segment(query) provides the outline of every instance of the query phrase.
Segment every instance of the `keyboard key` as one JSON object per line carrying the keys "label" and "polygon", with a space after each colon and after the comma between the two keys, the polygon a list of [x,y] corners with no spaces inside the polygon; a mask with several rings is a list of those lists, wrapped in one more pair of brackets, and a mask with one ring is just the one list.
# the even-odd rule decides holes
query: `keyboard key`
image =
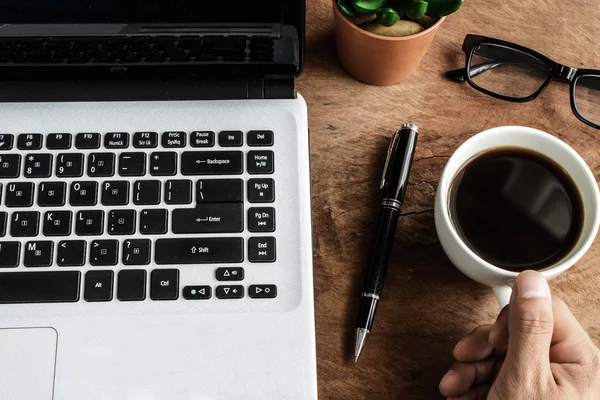
{"label": "keyboard key", "polygon": [[81,275],[79,271],[51,271],[46,272],[0,273],[0,304],[23,303],[75,302],[79,301],[80,285]]}
{"label": "keyboard key", "polygon": [[229,268],[217,268],[215,273],[217,281],[242,281],[244,278],[244,269],[240,267],[233,267]]}
{"label": "keyboard key", "polygon": [[171,176],[176,175],[177,171],[177,159],[178,155],[174,152],[153,152],[150,157],[150,174],[154,176]]}
{"label": "keyboard key", "polygon": [[70,194],[70,205],[75,206],[93,206],[97,204],[98,190],[98,183],[94,181],[75,181],[71,183]]}
{"label": "keyboard key", "polygon": [[11,227],[10,232],[12,237],[30,237],[38,235],[39,227],[39,219],[40,213],[37,211],[17,211],[12,213],[11,222]]}
{"label": "keyboard key", "polygon": [[14,178],[19,177],[20,172],[20,168],[21,156],[18,154],[0,154],[0,178]]}
{"label": "keyboard key", "polygon": [[274,143],[274,135],[272,131],[249,131],[247,135],[247,142],[248,146],[256,147],[263,146],[272,146]]}
{"label": "keyboard key", "polygon": [[249,151],[247,157],[247,170],[249,174],[272,174],[274,171],[274,155],[273,151]]}
{"label": "keyboard key", "polygon": [[176,234],[205,233],[234,233],[244,231],[243,214],[243,203],[200,203],[196,208],[182,209],[175,209],[172,213],[172,232]]}
{"label": "keyboard key", "polygon": [[105,134],[104,139],[104,147],[108,149],[125,148],[129,147],[129,133],[123,132],[110,132]]}
{"label": "keyboard key", "polygon": [[119,176],[141,176],[145,175],[146,171],[146,153],[121,153],[119,159]]}
{"label": "keyboard key", "polygon": [[203,179],[197,181],[196,191],[197,196],[196,203],[211,203],[234,202],[243,202],[243,179]]}
{"label": "keyboard key", "polygon": [[213,147],[215,143],[215,133],[211,131],[193,131],[190,136],[190,143],[192,147]]}
{"label": "keyboard key", "polygon": [[109,212],[108,223],[108,235],[131,235],[135,233],[136,219],[136,210],[112,210]]}
{"label": "keyboard key", "polygon": [[183,290],[183,297],[188,300],[206,300],[212,298],[212,290],[210,286],[186,286]]}
{"label": "keyboard key", "polygon": [[56,169],[56,177],[79,177],[83,176],[84,155],[80,153],[62,153],[57,156]]}
{"label": "keyboard key", "polygon": [[179,131],[172,131],[170,132],[164,132],[162,135],[162,147],[167,148],[181,148],[186,146],[186,133]]}
{"label": "keyboard key", "polygon": [[244,297],[244,287],[240,285],[230,285],[228,286],[217,286],[216,291],[216,297],[220,299],[240,299]]}
{"label": "keyboard key", "polygon": [[38,200],[38,205],[42,207],[57,206],[62,206],[65,204],[66,190],[66,182],[44,182],[39,185]]}
{"label": "keyboard key", "polygon": [[87,242],[83,240],[66,240],[59,242],[57,248],[57,265],[61,267],[82,266],[85,264],[86,258],[86,254]]}
{"label": "keyboard key", "polygon": [[90,271],[85,274],[84,299],[89,302],[111,301],[113,297],[113,287],[114,271]]}
{"label": "keyboard key", "polygon": [[222,263],[239,263],[243,261],[244,257],[243,249],[244,245],[242,238],[196,238],[183,237],[174,239],[158,239],[155,244],[155,263],[160,264],[199,264]]}
{"label": "keyboard key", "polygon": [[271,232],[275,231],[275,209],[271,207],[262,207],[260,208],[250,208],[248,211],[248,230],[251,232]]}
{"label": "keyboard key", "polygon": [[121,270],[118,275],[118,281],[117,298],[121,301],[143,301],[146,297],[146,270]]}
{"label": "keyboard key", "polygon": [[107,181],[103,183],[102,200],[102,205],[127,205],[129,202],[129,181]]}
{"label": "keyboard key", "polygon": [[114,175],[115,161],[115,153],[90,153],[88,157],[88,167],[87,172],[88,176],[93,177],[110,177]]}
{"label": "keyboard key", "polygon": [[146,235],[159,234],[163,234],[167,233],[168,219],[168,211],[165,209],[149,209],[147,210],[142,210],[140,214],[140,233]]}
{"label": "keyboard key", "polygon": [[38,150],[42,148],[43,138],[42,134],[34,133],[28,134],[19,134],[17,141],[17,148],[20,150]]}
{"label": "keyboard key", "polygon": [[205,151],[197,152],[191,151],[189,152],[184,152],[181,157],[181,173],[184,175],[238,175],[243,173],[243,153],[240,151]]}
{"label": "keyboard key", "polygon": [[92,240],[90,248],[90,264],[93,266],[110,266],[118,264],[118,252],[119,242],[116,240]]}
{"label": "keyboard key", "polygon": [[164,200],[166,204],[191,204],[192,200],[192,180],[168,180],[165,185],[165,196]]}
{"label": "keyboard key", "polygon": [[0,134],[0,151],[3,150],[11,150],[13,147],[14,136],[11,134]]}
{"label": "keyboard key", "polygon": [[52,154],[28,154],[25,158],[24,173],[25,178],[42,178],[51,176],[52,170]]}
{"label": "keyboard key", "polygon": [[123,241],[123,253],[122,260],[123,264],[128,265],[148,265],[151,260],[151,241],[147,239],[138,239],[128,240],[130,239]]}
{"label": "keyboard key", "polygon": [[223,131],[219,133],[219,145],[222,147],[239,147],[243,145],[243,131]]}
{"label": "keyboard key", "polygon": [[158,134],[155,132],[137,132],[134,134],[133,145],[136,148],[156,148],[158,140],[157,139]]}
{"label": "keyboard key", "polygon": [[72,135],[69,133],[49,133],[46,138],[46,148],[50,150],[65,150],[71,148],[72,140]]}
{"label": "keyboard key", "polygon": [[251,285],[248,289],[248,294],[250,298],[257,299],[268,299],[277,297],[277,287],[274,285],[269,285],[263,284],[261,285]]}
{"label": "keyboard key", "polygon": [[19,266],[20,256],[20,252],[21,242],[0,242],[0,268],[13,268]]}
{"label": "keyboard key", "polygon": [[24,251],[24,267],[48,267],[52,265],[53,255],[53,247],[54,243],[51,241],[31,241],[26,243]]}
{"label": "keyboard key", "polygon": [[155,205],[160,204],[161,196],[161,182],[157,180],[153,181],[136,181],[134,185],[134,189],[133,200],[134,204],[139,205]]}
{"label": "keyboard key", "polygon": [[33,205],[34,190],[35,190],[33,182],[18,182],[16,183],[9,183],[6,190],[5,205],[7,207],[29,207]]}
{"label": "keyboard key", "polygon": [[8,218],[8,213],[3,211],[1,212],[0,213],[0,237],[4,237],[6,234],[6,230]]}
{"label": "keyboard key", "polygon": [[72,211],[47,211],[44,216],[43,231],[44,236],[69,236],[71,233]]}
{"label": "keyboard key", "polygon": [[100,133],[79,133],[76,135],[75,146],[78,149],[98,149],[100,146]]}
{"label": "keyboard key", "polygon": [[179,270],[175,269],[166,269],[162,270],[153,270],[151,274],[151,279],[150,296],[152,300],[176,300],[179,296]]}
{"label": "keyboard key", "polygon": [[251,203],[270,203],[274,202],[275,198],[274,181],[273,179],[249,179],[248,182],[248,201]]}
{"label": "keyboard key", "polygon": [[276,261],[276,241],[274,237],[253,237],[248,239],[248,259],[250,262],[257,263],[272,262]]}
{"label": "keyboard key", "polygon": [[103,233],[104,217],[104,211],[100,210],[81,210],[83,211],[78,211],[75,224],[75,229],[76,235],[81,236],[101,235]]}

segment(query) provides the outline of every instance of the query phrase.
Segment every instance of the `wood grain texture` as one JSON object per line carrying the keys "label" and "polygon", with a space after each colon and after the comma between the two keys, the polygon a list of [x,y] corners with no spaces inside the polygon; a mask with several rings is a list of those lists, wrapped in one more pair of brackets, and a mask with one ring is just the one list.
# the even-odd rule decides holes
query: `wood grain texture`
{"label": "wood grain texture", "polygon": [[[307,56],[305,70],[298,83],[298,89],[308,102],[312,164],[315,279],[319,389],[321,399],[441,399],[437,389],[439,380],[451,362],[451,350],[457,341],[477,326],[494,321],[499,308],[490,290],[469,280],[454,268],[444,254],[436,237],[433,214],[436,186],[447,159],[463,141],[482,130],[503,125],[525,125],[544,130],[562,139],[577,150],[600,179],[600,133],[578,121],[570,110],[568,85],[554,82],[536,101],[524,104],[504,102],[479,93],[467,85],[450,82],[442,76],[445,71],[463,66],[462,41],[468,32],[512,41],[532,48],[558,61],[573,67],[600,68],[600,45],[596,39],[600,13],[596,0],[561,1],[555,0],[520,1],[466,0],[462,9],[444,22],[417,72],[400,84],[390,87],[371,87],[355,81],[344,72],[336,57],[330,0],[307,0]],[[357,365],[350,358],[358,301],[375,229],[380,196],[378,185],[389,138],[401,124],[408,121],[419,124],[421,132],[409,189],[399,225],[385,289],[373,332]],[[554,293],[564,298],[595,341],[600,342],[600,240],[575,267],[551,283]]]}

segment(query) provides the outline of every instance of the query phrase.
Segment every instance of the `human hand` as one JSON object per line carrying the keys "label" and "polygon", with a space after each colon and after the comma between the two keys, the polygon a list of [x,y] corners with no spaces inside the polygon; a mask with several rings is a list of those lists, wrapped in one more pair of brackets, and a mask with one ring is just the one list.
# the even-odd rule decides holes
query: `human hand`
{"label": "human hand", "polygon": [[495,323],[478,327],[457,344],[453,352],[456,362],[440,382],[440,392],[450,400],[589,400],[600,400],[600,351],[594,344],[562,300],[551,297],[549,286],[541,274],[533,271],[525,271],[515,281],[510,304],[503,309]]}

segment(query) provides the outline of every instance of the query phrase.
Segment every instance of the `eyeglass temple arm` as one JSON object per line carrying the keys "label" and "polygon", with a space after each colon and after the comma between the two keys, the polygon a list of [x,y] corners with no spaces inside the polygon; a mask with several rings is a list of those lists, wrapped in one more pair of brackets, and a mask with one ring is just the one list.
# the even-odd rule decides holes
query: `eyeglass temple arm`
{"label": "eyeglass temple arm", "polygon": [[[487,62],[470,67],[470,74],[471,78],[475,77],[489,70],[497,67],[505,63],[501,62]],[[462,82],[466,81],[466,68],[461,68],[446,72],[445,75],[446,77],[455,81]]]}

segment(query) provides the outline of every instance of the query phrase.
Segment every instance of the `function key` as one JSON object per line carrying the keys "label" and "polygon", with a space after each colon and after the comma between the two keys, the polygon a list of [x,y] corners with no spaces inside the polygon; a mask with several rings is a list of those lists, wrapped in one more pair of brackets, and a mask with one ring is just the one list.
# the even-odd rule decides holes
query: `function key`
{"label": "function key", "polygon": [[0,268],[13,268],[19,266],[21,242],[0,242]]}
{"label": "function key", "polygon": [[268,150],[266,151],[252,151],[248,152],[247,159],[247,169],[248,173],[253,174],[272,174],[274,171],[274,155],[273,151]]}
{"label": "function key", "polygon": [[14,178],[18,177],[20,172],[21,156],[20,154],[2,154],[0,157],[0,178]]}
{"label": "function key", "polygon": [[17,142],[17,148],[21,150],[38,150],[42,148],[42,144],[43,140],[42,134],[34,133],[28,134],[19,134]]}
{"label": "function key", "polygon": [[162,133],[162,147],[167,148],[181,148],[186,146],[186,133],[181,131],[170,131]]}
{"label": "function key", "polygon": [[13,146],[13,142],[14,138],[12,134],[0,134],[0,150],[11,150]]}
{"label": "function key", "polygon": [[244,278],[244,269],[240,267],[236,267],[226,268],[217,268],[216,273],[216,279],[219,281],[242,281]]}
{"label": "function key", "polygon": [[252,203],[271,203],[275,201],[274,183],[274,179],[249,179],[248,182],[248,201]]}
{"label": "function key", "polygon": [[166,269],[162,270],[153,270],[151,274],[151,279],[150,296],[152,300],[176,300],[179,296],[179,270],[175,269]]}
{"label": "function key", "polygon": [[190,134],[190,143],[192,147],[213,147],[215,143],[215,133],[211,131],[195,131]]}
{"label": "function key", "polygon": [[129,145],[129,133],[123,132],[110,132],[105,134],[104,139],[104,147],[108,149],[121,148],[127,148]]}
{"label": "function key", "polygon": [[39,178],[50,177],[52,170],[52,154],[29,154],[25,157],[24,176],[27,178]]}
{"label": "function key", "polygon": [[157,138],[158,134],[155,132],[137,132],[134,134],[133,145],[136,148],[157,148]]}
{"label": "function key", "polygon": [[46,148],[50,150],[63,150],[71,148],[72,140],[72,135],[69,133],[49,133],[46,138]]}
{"label": "function key", "polygon": [[267,146],[272,146],[274,143],[274,135],[272,131],[249,131],[247,135],[247,140],[248,146],[256,147]]}
{"label": "function key", "polygon": [[230,286],[218,286],[216,289],[216,297],[220,299],[239,299],[244,297],[244,287],[240,285],[232,285]]}
{"label": "function key", "polygon": [[141,301],[146,299],[146,270],[120,270],[118,276],[118,281],[117,298],[121,301]]}
{"label": "function key", "polygon": [[76,136],[75,145],[77,149],[98,149],[100,146],[100,133],[78,133]]}
{"label": "function key", "polygon": [[212,298],[212,290],[210,286],[186,286],[183,290],[183,297],[188,300],[204,300]]}
{"label": "function key", "polygon": [[263,284],[259,285],[251,285],[248,289],[248,293],[250,298],[257,299],[262,299],[275,298],[277,295],[277,287],[274,285],[268,285]]}
{"label": "function key", "polygon": [[261,208],[250,208],[248,211],[248,230],[251,232],[271,232],[275,231],[275,209],[271,207],[263,207]]}
{"label": "function key", "polygon": [[85,282],[84,299],[89,302],[110,301],[113,297],[113,285],[114,271],[90,271],[86,273]]}
{"label": "function key", "polygon": [[243,144],[243,131],[221,131],[219,134],[219,145],[222,147],[241,147]]}

